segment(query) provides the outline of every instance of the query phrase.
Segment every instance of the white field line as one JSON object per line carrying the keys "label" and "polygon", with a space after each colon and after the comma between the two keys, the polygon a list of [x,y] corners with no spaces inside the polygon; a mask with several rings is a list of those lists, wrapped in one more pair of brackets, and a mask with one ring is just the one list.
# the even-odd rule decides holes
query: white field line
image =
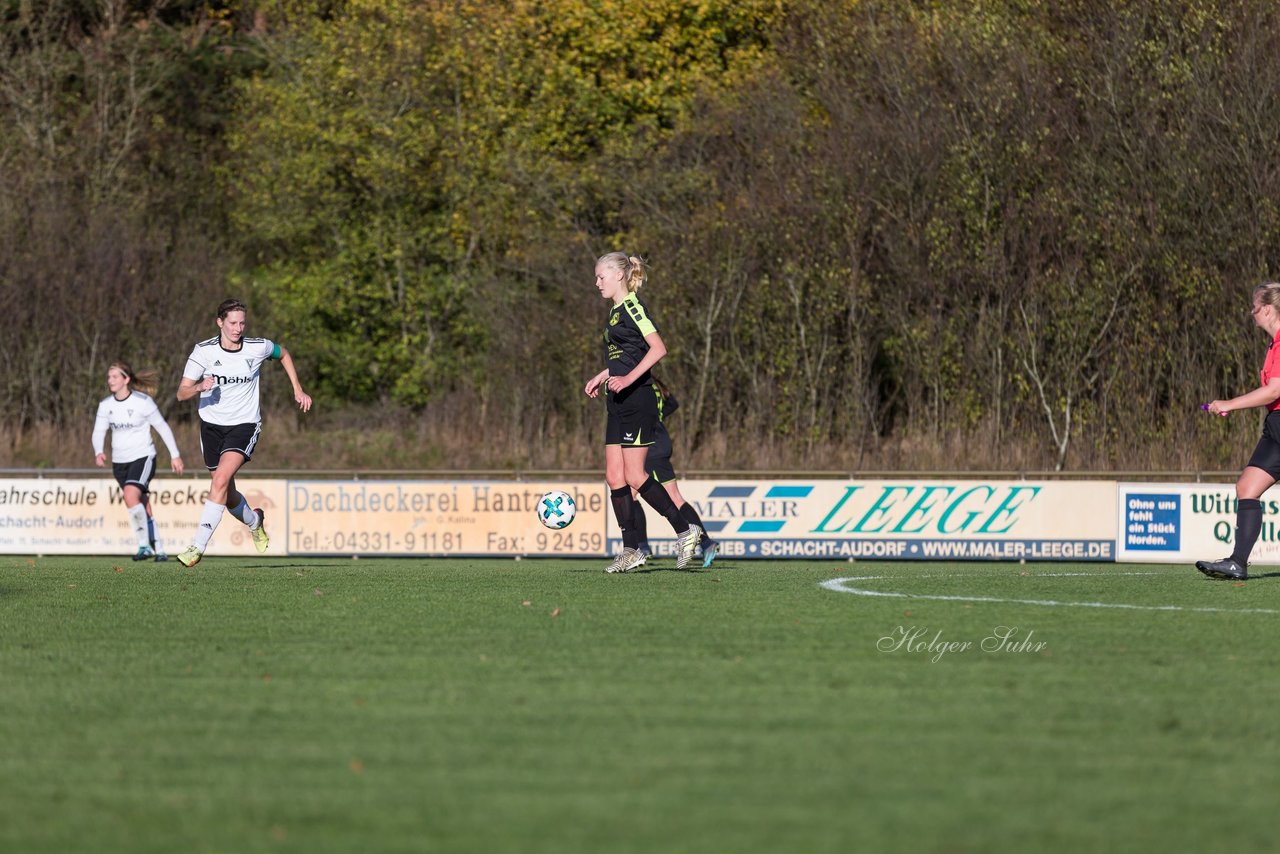
{"label": "white field line", "polygon": [[[1200,612],[1209,613],[1245,613],[1278,614],[1279,610],[1260,608],[1233,608],[1193,607],[1170,605],[1139,605],[1123,603],[1062,601],[912,593],[880,590],[870,590],[859,587],[850,587],[847,583],[882,580],[888,576],[837,577],[820,583],[821,587],[831,591],[869,597],[902,598],[944,601],[990,603],[1020,604],[1051,607],[1080,607],[1156,611]],[[1036,577],[1059,577],[1086,576],[1102,578],[1111,575],[1156,575],[1151,572],[1132,572],[1128,573],[1038,573]],[[937,576],[916,576],[922,578]]]}

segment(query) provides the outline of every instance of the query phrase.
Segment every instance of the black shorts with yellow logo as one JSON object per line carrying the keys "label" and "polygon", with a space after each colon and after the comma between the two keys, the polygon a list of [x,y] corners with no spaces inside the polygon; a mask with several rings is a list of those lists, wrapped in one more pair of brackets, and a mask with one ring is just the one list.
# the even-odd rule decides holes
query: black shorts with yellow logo
{"label": "black shorts with yellow logo", "polygon": [[653,444],[659,419],[656,396],[652,384],[646,383],[632,386],[618,393],[608,392],[606,400],[607,420],[605,444],[629,447],[646,447]]}
{"label": "black shorts with yellow logo", "polygon": [[671,438],[663,423],[659,421],[653,445],[650,447],[646,458],[645,467],[659,484],[665,484],[678,479],[671,460],[673,451]]}

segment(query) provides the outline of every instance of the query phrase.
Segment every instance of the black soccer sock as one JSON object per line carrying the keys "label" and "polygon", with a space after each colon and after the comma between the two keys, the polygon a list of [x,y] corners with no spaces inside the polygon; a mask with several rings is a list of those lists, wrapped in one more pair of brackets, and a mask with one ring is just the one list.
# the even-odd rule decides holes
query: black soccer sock
{"label": "black soccer sock", "polygon": [[1238,499],[1237,504],[1236,542],[1231,558],[1242,567],[1247,567],[1249,556],[1260,534],[1262,523],[1262,506],[1259,499]]}
{"label": "black soccer sock", "polygon": [[710,542],[710,538],[706,532],[705,526],[696,510],[691,503],[685,502],[679,509],[682,516],[689,523],[698,526],[702,531],[700,539],[700,544],[705,547]]}
{"label": "black soccer sock", "polygon": [[632,526],[635,531],[635,537],[637,546],[648,546],[647,529],[647,517],[643,507],[633,501],[633,511]]}
{"label": "black soccer sock", "polygon": [[624,548],[635,548],[639,545],[635,535],[634,520],[638,510],[630,487],[625,485],[620,488],[610,490],[610,497],[617,521],[621,530]]}
{"label": "black soccer sock", "polygon": [[638,490],[641,497],[651,506],[667,519],[677,534],[682,534],[688,530],[688,524],[684,519],[664,487],[650,476]]}

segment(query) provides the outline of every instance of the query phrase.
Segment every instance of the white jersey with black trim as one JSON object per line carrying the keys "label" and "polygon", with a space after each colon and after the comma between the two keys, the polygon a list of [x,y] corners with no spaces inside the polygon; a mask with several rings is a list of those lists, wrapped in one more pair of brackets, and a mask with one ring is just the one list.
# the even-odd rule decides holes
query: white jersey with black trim
{"label": "white jersey with black trim", "polygon": [[200,394],[198,412],[202,422],[223,426],[254,423],[260,422],[259,379],[261,365],[272,356],[276,345],[269,339],[243,337],[239,350],[226,350],[221,345],[219,336],[197,343],[190,355],[183,373],[184,378],[199,382],[204,376],[214,376],[215,384],[212,389]]}
{"label": "white jersey with black trim", "polygon": [[161,437],[173,459],[180,456],[173,434],[151,396],[133,390],[127,398],[120,400],[111,395],[100,402],[97,412],[92,438],[95,455],[103,453],[106,433],[111,429],[112,463],[125,463],[156,455],[156,449],[150,434],[153,427]]}

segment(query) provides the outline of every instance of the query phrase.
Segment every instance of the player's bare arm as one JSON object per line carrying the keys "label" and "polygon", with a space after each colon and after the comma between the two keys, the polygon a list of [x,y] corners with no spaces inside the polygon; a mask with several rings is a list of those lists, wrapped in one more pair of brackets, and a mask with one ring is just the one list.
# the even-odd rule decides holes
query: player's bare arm
{"label": "player's bare arm", "polygon": [[181,381],[176,394],[177,401],[186,401],[196,396],[201,393],[209,391],[214,387],[215,383],[214,377],[209,374],[198,380],[192,380],[184,377]]}
{"label": "player's bare arm", "polygon": [[584,388],[584,392],[588,397],[597,398],[599,394],[599,387],[608,379],[609,373],[607,367],[589,380]]}
{"label": "player's bare arm", "polygon": [[295,401],[303,412],[309,411],[312,405],[312,399],[310,395],[306,394],[301,385],[291,356],[285,347],[280,346],[280,362],[291,382]]}

